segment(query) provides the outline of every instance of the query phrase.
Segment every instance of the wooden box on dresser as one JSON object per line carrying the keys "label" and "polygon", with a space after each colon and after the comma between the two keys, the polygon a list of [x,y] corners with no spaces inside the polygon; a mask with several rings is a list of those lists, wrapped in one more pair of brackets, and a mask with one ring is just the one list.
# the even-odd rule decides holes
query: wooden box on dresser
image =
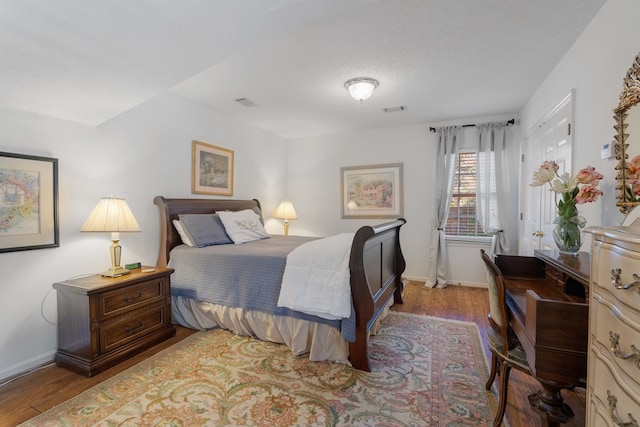
{"label": "wooden box on dresser", "polygon": [[131,274],[115,278],[103,277],[99,275],[86,276],[68,280],[52,285],[57,291],[58,319],[58,350],[55,358],[56,364],[87,376],[94,375],[133,355],[176,334],[171,321],[170,275],[174,271],[169,268],[149,268],[147,273],[140,269],[132,270]]}
{"label": "wooden box on dresser", "polygon": [[640,418],[640,278],[634,275],[640,275],[640,227],[616,227],[604,228],[592,227],[587,230],[593,234],[590,297],[587,408],[587,426],[637,426]]}

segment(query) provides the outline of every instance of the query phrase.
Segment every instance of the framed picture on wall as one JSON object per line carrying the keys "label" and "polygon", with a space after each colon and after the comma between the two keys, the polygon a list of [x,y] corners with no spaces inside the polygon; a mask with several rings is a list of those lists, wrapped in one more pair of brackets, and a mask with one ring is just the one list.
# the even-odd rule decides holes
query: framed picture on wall
{"label": "framed picture on wall", "polygon": [[192,193],[197,194],[203,194],[233,196],[234,163],[234,151],[198,141],[192,141]]}
{"label": "framed picture on wall", "polygon": [[342,218],[400,218],[403,214],[403,164],[399,163],[389,164],[345,167],[341,167],[341,208]]}
{"label": "framed picture on wall", "polygon": [[10,153],[0,152],[0,252],[6,252],[59,247],[58,190],[58,159]]}

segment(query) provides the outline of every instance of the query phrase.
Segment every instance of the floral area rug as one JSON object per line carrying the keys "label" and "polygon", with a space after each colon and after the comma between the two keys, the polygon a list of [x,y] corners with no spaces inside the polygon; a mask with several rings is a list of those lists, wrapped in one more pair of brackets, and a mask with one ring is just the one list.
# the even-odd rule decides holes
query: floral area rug
{"label": "floral area rug", "polygon": [[234,335],[222,330],[199,332],[129,369],[27,422],[22,426],[269,426],[491,426],[490,395],[484,389],[488,371],[476,324],[392,312],[383,321],[377,335],[370,338],[371,373],[358,371],[347,365],[333,362],[311,362],[305,358],[295,358],[285,346]]}

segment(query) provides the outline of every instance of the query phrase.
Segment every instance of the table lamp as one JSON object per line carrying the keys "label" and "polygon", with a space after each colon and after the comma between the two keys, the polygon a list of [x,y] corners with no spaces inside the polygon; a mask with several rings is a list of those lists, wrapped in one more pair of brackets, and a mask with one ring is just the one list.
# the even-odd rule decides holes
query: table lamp
{"label": "table lamp", "polygon": [[298,219],[297,214],[291,202],[285,200],[280,203],[273,216],[277,219],[284,219],[284,236],[288,235],[288,221]]}
{"label": "table lamp", "polygon": [[121,256],[121,250],[119,232],[136,232],[141,230],[134,216],[125,200],[121,198],[110,197],[106,197],[101,199],[97,206],[95,207],[81,229],[82,232],[111,232],[111,236],[112,244],[110,248],[111,264],[111,268],[100,275],[110,277],[118,277],[130,273],[130,271],[120,266]]}

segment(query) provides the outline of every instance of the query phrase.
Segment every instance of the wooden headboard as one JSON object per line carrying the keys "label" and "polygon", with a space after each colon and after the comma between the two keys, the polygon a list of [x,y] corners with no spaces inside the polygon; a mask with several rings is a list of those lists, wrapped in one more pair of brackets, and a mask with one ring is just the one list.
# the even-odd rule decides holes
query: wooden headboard
{"label": "wooden headboard", "polygon": [[166,267],[169,259],[169,252],[176,246],[183,243],[171,221],[179,219],[179,214],[200,214],[213,213],[217,211],[238,211],[246,209],[261,208],[260,203],[257,199],[247,200],[219,199],[168,199],[161,196],[156,196],[153,201],[160,208],[160,247],[158,256],[156,266],[161,267]]}

